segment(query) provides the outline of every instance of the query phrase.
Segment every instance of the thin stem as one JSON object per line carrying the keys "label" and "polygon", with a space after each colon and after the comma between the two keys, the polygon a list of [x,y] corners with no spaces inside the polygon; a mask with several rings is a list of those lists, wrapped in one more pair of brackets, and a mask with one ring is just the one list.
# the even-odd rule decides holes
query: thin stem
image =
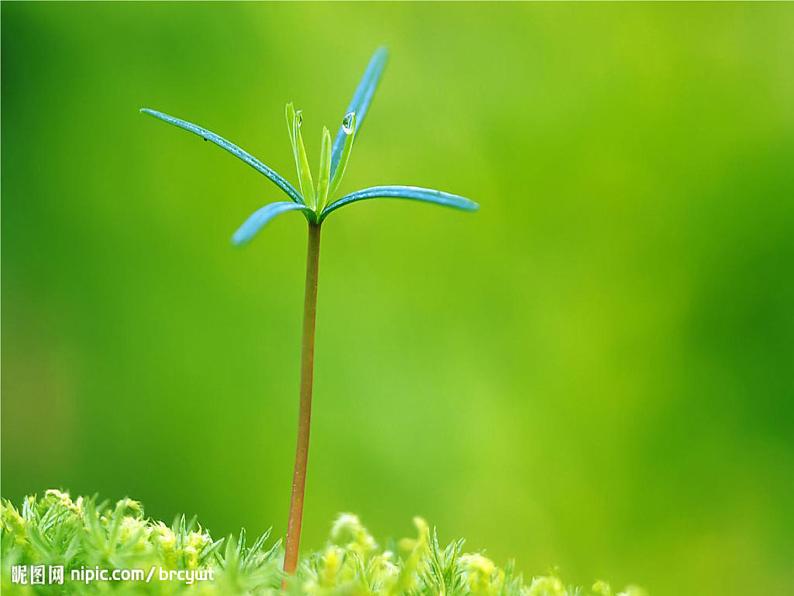
{"label": "thin stem", "polygon": [[309,223],[307,255],[301,364],[300,402],[296,451],[284,562],[284,571],[289,574],[294,574],[297,567],[301,529],[309,445],[313,376],[316,313],[321,224]]}

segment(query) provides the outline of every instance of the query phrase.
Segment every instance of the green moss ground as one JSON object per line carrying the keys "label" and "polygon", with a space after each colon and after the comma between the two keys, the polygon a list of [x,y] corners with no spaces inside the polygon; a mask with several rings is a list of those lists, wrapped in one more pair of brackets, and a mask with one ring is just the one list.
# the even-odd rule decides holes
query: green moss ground
{"label": "green moss ground", "polygon": [[[333,525],[327,544],[321,550],[303,555],[297,576],[285,579],[281,571],[282,551],[280,540],[272,540],[268,533],[250,542],[244,533],[215,540],[203,526],[182,516],[169,525],[146,517],[140,503],[126,498],[112,505],[84,497],[73,499],[66,493],[49,489],[42,498],[26,497],[19,508],[4,500],[0,508],[2,569],[1,584],[3,595],[28,594],[189,594],[204,595],[269,594],[352,595],[385,594],[435,595],[612,596],[612,589],[604,582],[596,582],[589,590],[565,585],[558,576],[548,575],[525,579],[515,572],[512,562],[502,568],[481,554],[464,552],[462,539],[441,545],[436,531],[420,518],[415,519],[417,536],[378,544],[355,515],[341,514]],[[141,569],[146,576],[154,568],[152,581],[82,581],[69,577],[73,570],[97,570]],[[51,566],[64,568],[64,584],[30,585],[32,568],[44,566],[46,583]],[[645,592],[630,586],[616,596],[640,596]],[[13,572],[21,566],[27,571],[26,584],[22,584]],[[160,580],[160,573],[181,572],[181,578]]]}

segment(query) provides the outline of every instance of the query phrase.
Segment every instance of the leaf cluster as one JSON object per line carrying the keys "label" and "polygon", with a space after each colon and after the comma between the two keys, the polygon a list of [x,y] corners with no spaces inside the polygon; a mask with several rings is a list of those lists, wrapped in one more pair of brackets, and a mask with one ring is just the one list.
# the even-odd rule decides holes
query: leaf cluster
{"label": "leaf cluster", "polygon": [[187,121],[156,110],[143,107],[141,111],[196,135],[224,149],[265,176],[287,195],[289,200],[266,204],[249,216],[232,237],[233,243],[240,245],[249,242],[265,224],[278,215],[290,211],[301,211],[310,224],[321,224],[330,213],[351,203],[371,199],[396,198],[426,202],[468,211],[478,210],[478,204],[461,196],[437,190],[405,185],[379,185],[352,192],[334,200],[350,159],[355,139],[359,133],[385,67],[388,55],[386,48],[380,48],[374,53],[346,111],[333,142],[329,129],[323,126],[319,164],[316,181],[312,175],[302,135],[303,114],[289,102],[286,107],[286,124],[298,179],[297,188],[283,176],[243,149],[210,130]]}

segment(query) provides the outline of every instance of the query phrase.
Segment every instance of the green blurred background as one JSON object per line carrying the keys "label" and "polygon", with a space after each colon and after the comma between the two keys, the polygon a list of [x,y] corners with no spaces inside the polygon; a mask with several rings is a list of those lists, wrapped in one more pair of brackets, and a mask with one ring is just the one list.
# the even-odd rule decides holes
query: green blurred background
{"label": "green blurred background", "polygon": [[303,547],[320,546],[337,511],[355,511],[379,537],[412,534],[411,517],[418,514],[501,562],[513,556],[529,575],[558,566],[567,579],[585,584],[597,577],[642,584],[654,594],[794,594],[794,5],[264,4],[2,4],[2,238],[3,327],[2,494],[13,499],[50,487],[142,500],[153,517],[196,512],[213,532],[285,530],[296,422],[305,227],[299,214],[280,217],[246,250],[232,249],[229,235],[255,207],[282,197],[271,183],[223,151],[137,112],[146,105],[195,121],[230,138],[295,180],[282,109],[288,99],[304,109],[308,149],[315,165],[322,123],[335,128],[373,49],[386,43],[392,58],[347,172],[345,191],[384,182],[426,185],[470,196],[483,206],[476,216],[413,203],[367,202],[336,213],[325,227],[321,272],[314,421]]}

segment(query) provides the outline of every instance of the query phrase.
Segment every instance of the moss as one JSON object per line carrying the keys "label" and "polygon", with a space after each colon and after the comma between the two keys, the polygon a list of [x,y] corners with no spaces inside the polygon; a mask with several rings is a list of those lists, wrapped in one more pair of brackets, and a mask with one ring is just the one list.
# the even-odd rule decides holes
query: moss
{"label": "moss", "polygon": [[[249,545],[244,530],[237,536],[215,539],[199,523],[181,516],[170,525],[146,517],[140,503],[126,498],[113,505],[82,497],[73,501],[67,493],[49,489],[42,498],[26,497],[19,508],[4,500],[0,506],[1,585],[3,594],[95,594],[109,592],[120,594],[193,594],[200,596],[251,594],[367,595],[372,594],[519,596],[613,596],[610,586],[601,580],[589,590],[568,586],[557,576],[541,576],[524,580],[510,563],[502,569],[482,554],[463,552],[463,539],[441,546],[436,531],[419,518],[415,519],[416,536],[394,542],[392,548],[381,548],[355,514],[341,514],[333,525],[327,546],[304,556],[295,577],[287,577],[282,573],[283,550],[279,541],[270,540],[269,531]],[[83,581],[71,577],[72,571],[94,573],[98,570],[141,570],[142,579],[126,581]],[[32,566],[43,566],[48,572],[51,566],[64,568],[64,584],[30,585]],[[24,566],[27,571],[27,586],[13,580],[13,567]],[[641,590],[630,587],[616,596],[640,596]]]}

